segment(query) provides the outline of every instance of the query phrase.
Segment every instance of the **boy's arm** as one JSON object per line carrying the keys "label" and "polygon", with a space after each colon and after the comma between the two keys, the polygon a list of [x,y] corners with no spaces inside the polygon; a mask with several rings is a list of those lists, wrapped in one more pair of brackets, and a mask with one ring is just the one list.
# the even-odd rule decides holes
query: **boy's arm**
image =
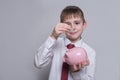
{"label": "boy's arm", "polygon": [[52,34],[51,35],[41,47],[40,45],[40,49],[39,47],[37,54],[35,54],[35,66],[39,68],[41,68],[45,66],[51,62],[53,54],[52,49],[53,51],[53,47],[56,41],[60,34],[67,32],[68,32],[70,27],[68,27],[70,26],[64,23],[58,23],[54,28]]}
{"label": "boy's arm", "polygon": [[92,55],[89,56],[90,64],[89,65],[81,69],[80,71],[76,72],[71,72],[74,80],[94,80],[95,66],[95,60],[96,62],[95,58],[96,54],[93,50],[90,54]]}
{"label": "boy's arm", "polygon": [[47,65],[51,62],[53,54],[53,52],[52,51],[55,44],[56,40],[55,40],[50,37],[47,37],[49,38],[45,41],[46,42],[42,44],[35,55],[35,57],[34,61],[35,65],[37,68],[41,68]]}

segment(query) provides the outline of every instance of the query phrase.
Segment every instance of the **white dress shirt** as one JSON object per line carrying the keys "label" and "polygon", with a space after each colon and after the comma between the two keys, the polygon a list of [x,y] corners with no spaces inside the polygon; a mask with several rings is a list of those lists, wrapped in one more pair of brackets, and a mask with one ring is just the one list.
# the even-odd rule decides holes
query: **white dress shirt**
{"label": "white dress shirt", "polygon": [[[36,67],[40,68],[40,69],[45,67],[46,66],[50,63],[51,63],[51,68],[49,76],[49,80],[60,80],[61,78],[62,64],[62,62],[63,64],[62,59],[67,49],[66,46],[67,44],[71,43],[66,37],[61,38],[61,37],[56,40],[55,40],[50,37],[47,37],[49,38],[45,41],[46,42],[42,44],[38,50],[38,51],[35,55],[35,63]],[[73,43],[76,47],[81,47],[85,49],[87,53],[89,61],[90,61],[90,64],[87,66],[86,66],[79,71],[77,72],[72,72],[69,70],[68,80],[94,80],[95,64],[95,58],[96,54],[94,50],[89,46],[85,43],[84,43],[82,39],[80,40],[75,43]]]}

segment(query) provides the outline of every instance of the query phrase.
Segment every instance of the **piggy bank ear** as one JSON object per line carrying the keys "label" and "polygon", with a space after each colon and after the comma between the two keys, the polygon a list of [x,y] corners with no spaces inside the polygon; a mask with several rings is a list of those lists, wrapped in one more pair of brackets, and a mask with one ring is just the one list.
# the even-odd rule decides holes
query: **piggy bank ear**
{"label": "piggy bank ear", "polygon": [[65,58],[63,57],[62,61],[63,59],[63,62],[65,62]]}
{"label": "piggy bank ear", "polygon": [[64,58],[68,58],[67,53],[66,55],[65,53]]}
{"label": "piggy bank ear", "polygon": [[68,52],[70,50],[68,49],[65,51]]}
{"label": "piggy bank ear", "polygon": [[66,60],[68,57],[66,53],[63,58],[63,62],[66,62]]}

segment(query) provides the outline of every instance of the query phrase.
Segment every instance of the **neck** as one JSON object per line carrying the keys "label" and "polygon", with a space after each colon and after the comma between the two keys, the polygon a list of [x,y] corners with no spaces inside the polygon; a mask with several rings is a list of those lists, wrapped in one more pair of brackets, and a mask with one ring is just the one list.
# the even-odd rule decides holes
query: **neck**
{"label": "neck", "polygon": [[69,39],[72,43],[76,43],[78,41],[82,39],[81,37],[77,39]]}

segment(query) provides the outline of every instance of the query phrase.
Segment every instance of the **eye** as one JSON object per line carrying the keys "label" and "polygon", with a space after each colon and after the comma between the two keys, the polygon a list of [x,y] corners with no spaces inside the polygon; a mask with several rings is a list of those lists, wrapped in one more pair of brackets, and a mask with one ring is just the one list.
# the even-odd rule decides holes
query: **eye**
{"label": "eye", "polygon": [[74,23],[77,24],[81,24],[78,22]]}
{"label": "eye", "polygon": [[76,21],[75,24],[78,25],[82,22],[80,22]]}
{"label": "eye", "polygon": [[71,23],[67,22],[63,22],[67,24],[67,25],[71,25]]}

